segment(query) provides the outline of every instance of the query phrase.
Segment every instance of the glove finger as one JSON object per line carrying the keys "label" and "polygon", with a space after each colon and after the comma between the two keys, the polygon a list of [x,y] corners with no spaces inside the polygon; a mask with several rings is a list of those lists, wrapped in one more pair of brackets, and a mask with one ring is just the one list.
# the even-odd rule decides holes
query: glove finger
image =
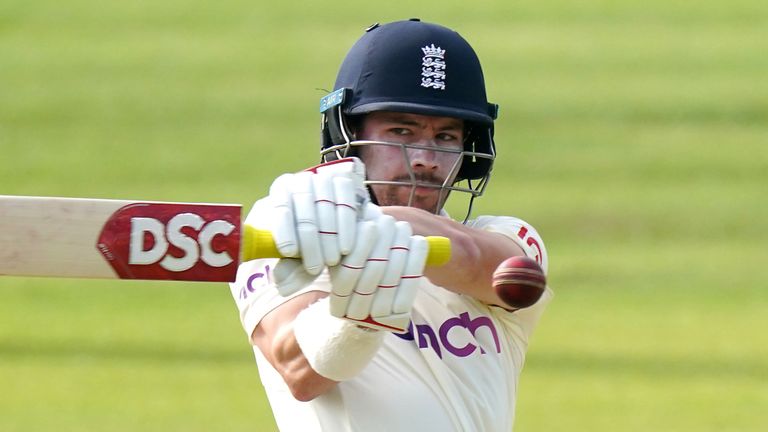
{"label": "glove finger", "polygon": [[428,244],[425,238],[421,236],[412,236],[409,243],[409,254],[400,284],[397,290],[392,308],[392,313],[406,313],[410,311],[416,296],[426,261],[428,250]]}
{"label": "glove finger", "polygon": [[273,275],[276,288],[281,296],[289,296],[295,293],[309,285],[317,278],[317,275],[311,275],[305,271],[301,260],[297,259],[286,258],[278,260],[273,271]]}
{"label": "glove finger", "polygon": [[317,222],[317,217],[315,209],[315,201],[312,183],[312,178],[313,174],[310,172],[302,172],[294,175],[292,195],[294,215],[295,217],[297,234],[301,251],[301,256],[304,266],[308,273],[315,275],[319,274],[322,270],[324,266],[324,261],[321,248]]}
{"label": "glove finger", "polygon": [[269,198],[273,207],[270,211],[270,222],[268,225],[272,233],[277,248],[281,255],[287,257],[294,257],[298,255],[299,251],[299,246],[294,219],[293,205],[289,191],[289,185],[293,178],[294,174],[283,174],[276,179],[270,187],[270,193]]}
{"label": "glove finger", "polygon": [[370,295],[377,289],[387,267],[390,250],[396,231],[394,218],[388,215],[384,215],[375,221],[377,232],[378,233],[377,240],[366,263],[359,280],[356,285],[354,291],[359,294],[364,295]]}
{"label": "glove finger", "polygon": [[315,200],[315,206],[320,242],[325,265],[332,266],[338,264],[341,257],[339,249],[337,219],[337,208],[335,198],[333,177],[322,174],[317,174],[312,176],[313,187]]}
{"label": "glove finger", "polygon": [[409,244],[412,231],[410,224],[403,221],[399,221],[395,223],[396,229],[396,234],[389,255],[389,262],[378,288],[375,294],[371,308],[371,316],[376,317],[383,316],[391,314],[393,302],[405,268],[409,253]]}
{"label": "glove finger", "polygon": [[361,293],[354,291],[350,297],[345,317],[356,320],[364,320],[370,316],[370,311],[373,300],[374,293]]}
{"label": "glove finger", "polygon": [[395,296],[397,292],[397,285],[392,287],[388,286],[381,286],[374,294],[371,306],[370,307],[370,315],[373,317],[383,317],[391,314]]}
{"label": "glove finger", "polygon": [[379,206],[374,204],[370,202],[366,202],[362,209],[362,220],[375,220],[384,215]]}
{"label": "glove finger", "polygon": [[377,234],[375,223],[371,221],[362,221],[357,224],[356,243],[351,253],[343,258],[340,264],[329,269],[332,284],[331,295],[331,314],[338,317],[343,317],[346,312],[346,306],[351,295],[365,266],[367,260],[376,242]]}
{"label": "glove finger", "polygon": [[365,266],[355,287],[349,302],[347,310],[347,317],[354,319],[361,320],[367,318],[371,313],[371,308],[376,291],[380,288],[380,282],[387,267],[390,249],[395,235],[395,219],[389,216],[383,216],[375,221],[378,233],[378,237],[370,256],[366,261]]}
{"label": "glove finger", "polygon": [[341,296],[332,292],[329,297],[330,298],[329,305],[329,311],[331,315],[342,319],[345,315],[350,301],[351,295]]}
{"label": "glove finger", "polygon": [[355,186],[353,181],[347,177],[338,176],[333,178],[333,188],[336,201],[336,215],[339,251],[342,255],[346,255],[350,253],[355,243],[356,223],[358,214],[357,210]]}

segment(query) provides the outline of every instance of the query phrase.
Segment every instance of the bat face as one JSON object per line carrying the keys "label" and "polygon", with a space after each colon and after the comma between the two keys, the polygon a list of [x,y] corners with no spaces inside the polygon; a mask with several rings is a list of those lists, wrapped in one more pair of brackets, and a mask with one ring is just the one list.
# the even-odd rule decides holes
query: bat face
{"label": "bat face", "polygon": [[112,214],[101,230],[96,246],[118,276],[124,279],[164,279],[206,281],[233,281],[239,264],[241,229],[241,206],[162,203],[134,203],[122,207]]}
{"label": "bat face", "polygon": [[[279,256],[269,232],[241,225],[241,205],[155,202],[97,199],[14,196],[0,196],[0,275],[207,281],[234,281],[240,260]],[[311,171],[356,175],[363,179],[365,173],[364,164],[353,158],[345,158],[313,167]]]}
{"label": "bat face", "polygon": [[[242,224],[240,205],[114,200],[101,199],[9,196],[0,195],[0,275],[88,278],[107,278],[230,282],[235,280],[239,262],[262,258],[280,258],[270,231]],[[313,172],[326,171],[364,177],[364,166],[353,157],[326,163],[313,168]],[[442,237],[427,237],[430,247],[427,265],[444,265],[450,258],[450,241]]]}
{"label": "bat face", "polygon": [[0,196],[0,275],[42,276],[97,278],[152,279],[203,281],[231,281],[235,279],[237,267],[240,262],[241,230],[241,205],[147,202],[89,199]]}

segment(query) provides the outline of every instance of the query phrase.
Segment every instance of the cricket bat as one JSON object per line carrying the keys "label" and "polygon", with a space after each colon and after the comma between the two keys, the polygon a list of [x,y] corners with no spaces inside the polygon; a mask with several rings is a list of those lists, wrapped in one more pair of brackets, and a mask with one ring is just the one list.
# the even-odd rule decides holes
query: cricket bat
{"label": "cricket bat", "polygon": [[[226,282],[234,281],[239,263],[255,259],[280,257],[270,232],[257,229],[241,222],[242,206],[235,204],[219,204],[48,197],[14,196],[0,195],[0,275],[82,278],[102,278]],[[442,265],[450,259],[450,243],[446,237],[427,237],[430,247],[427,265]]]}

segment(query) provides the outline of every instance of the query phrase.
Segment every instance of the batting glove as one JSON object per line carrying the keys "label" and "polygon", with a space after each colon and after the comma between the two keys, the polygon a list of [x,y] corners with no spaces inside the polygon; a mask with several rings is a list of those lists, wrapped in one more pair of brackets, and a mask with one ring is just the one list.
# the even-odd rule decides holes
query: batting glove
{"label": "batting glove", "polygon": [[270,200],[274,206],[270,214],[270,227],[278,250],[283,257],[300,257],[304,270],[311,276],[318,276],[325,266],[333,266],[339,263],[342,256],[350,253],[355,243],[355,228],[358,217],[358,208],[369,198],[363,182],[364,168],[361,161],[351,158],[329,164],[324,164],[307,171],[293,174],[285,174],[277,178],[270,188]]}
{"label": "batting glove", "polygon": [[330,311],[333,316],[353,321],[362,326],[399,333],[406,333],[410,320],[412,307],[423,272],[428,252],[428,244],[424,237],[412,235],[412,230],[408,222],[396,221],[391,216],[381,215],[377,218],[363,221],[357,224],[357,241],[351,253],[343,258],[340,264],[329,269],[332,286],[330,298]]}
{"label": "batting glove", "polygon": [[[307,272],[301,259],[283,258],[278,261],[273,271],[275,286],[280,295],[287,297],[297,292],[310,284],[316,279],[318,275],[314,275]],[[367,201],[358,211],[358,218],[362,221],[371,221],[380,218],[383,214],[379,207]],[[355,221],[353,225],[353,229],[355,233],[360,229],[356,225],[362,222]],[[367,237],[364,241],[371,242],[374,240]],[[357,241],[357,235],[353,234],[353,240]],[[365,244],[358,247],[366,247]]]}

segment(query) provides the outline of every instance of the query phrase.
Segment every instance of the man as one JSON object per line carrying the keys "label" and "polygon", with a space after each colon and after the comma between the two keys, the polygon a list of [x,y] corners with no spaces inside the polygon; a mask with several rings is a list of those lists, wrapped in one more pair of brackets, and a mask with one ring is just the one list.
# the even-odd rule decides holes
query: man
{"label": "man", "polygon": [[[450,193],[469,193],[473,199],[483,193],[495,154],[493,131],[496,106],[487,102],[480,61],[468,43],[451,29],[414,20],[371,26],[350,50],[339,71],[334,92],[322,99],[322,159],[327,163],[314,170],[283,175],[274,182],[267,197],[257,202],[246,222],[273,230],[280,253],[293,259],[257,260],[242,264],[232,288],[245,329],[254,347],[260,374],[281,431],[510,431],[513,425],[516,391],[529,337],[551,295],[549,288],[535,305],[517,311],[506,306],[491,287],[491,275],[500,262],[513,255],[528,255],[547,269],[547,257],[542,240],[531,226],[516,218],[484,216],[465,223],[455,222],[442,209]],[[449,264],[437,267],[425,266],[428,247],[423,236],[444,236],[451,240],[452,252]]]}

